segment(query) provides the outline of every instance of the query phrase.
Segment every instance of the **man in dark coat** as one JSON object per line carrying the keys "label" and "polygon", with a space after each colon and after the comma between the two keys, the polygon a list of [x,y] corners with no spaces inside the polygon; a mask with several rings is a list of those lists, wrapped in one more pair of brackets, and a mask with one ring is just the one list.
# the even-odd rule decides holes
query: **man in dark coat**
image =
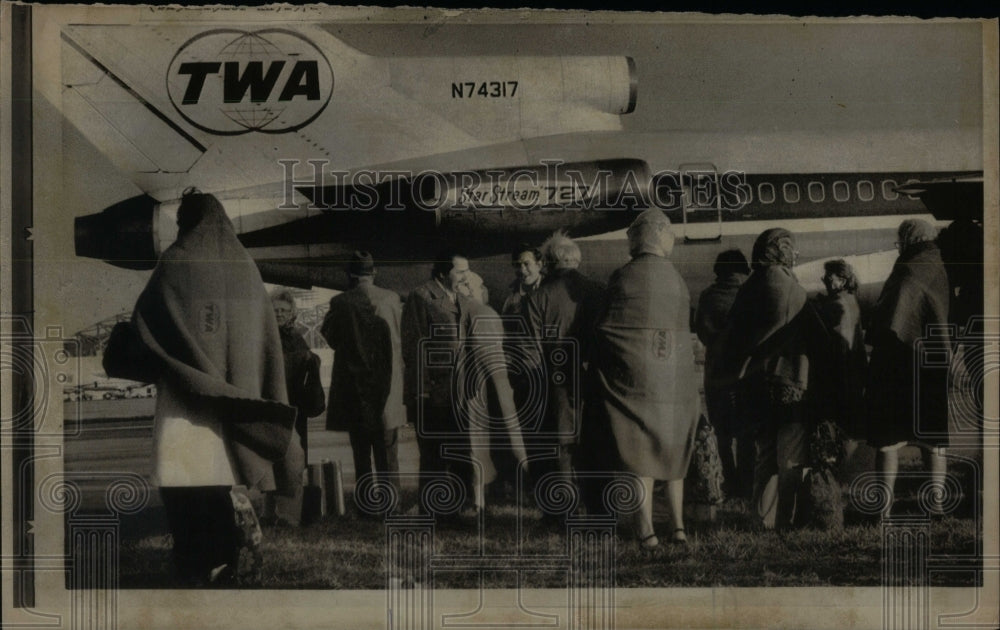
{"label": "man in dark coat", "polygon": [[[296,327],[296,306],[294,296],[286,290],[272,292],[271,300],[279,330],[284,361],[286,385],[290,404],[297,409],[295,428],[303,453],[304,466],[308,466],[308,418],[319,415],[325,408],[324,394],[320,379],[320,359],[310,349],[302,334]],[[274,496],[263,519],[278,524],[297,525],[301,522],[302,508],[302,491],[297,489],[294,497]]]}
{"label": "man in dark coat", "polygon": [[[911,442],[920,446],[934,483],[941,484],[946,473],[945,447],[948,443],[948,369],[938,361],[918,362],[920,346],[931,332],[935,333],[932,352],[950,354],[950,341],[946,332],[949,313],[949,287],[947,275],[935,239],[935,228],[925,221],[909,219],[899,226],[897,244],[900,254],[876,304],[868,334],[872,347],[869,382],[866,391],[870,421],[869,442],[879,449],[876,465],[892,493],[898,468],[898,449]],[[886,509],[891,508],[891,498]]]}
{"label": "man in dark coat", "polygon": [[375,286],[374,279],[376,272],[372,255],[367,252],[355,252],[347,269],[348,281],[352,288],[332,298],[321,332],[335,352],[326,429],[337,431],[348,431],[353,453],[356,483],[372,473],[372,460],[377,475],[384,474],[387,481],[398,489],[398,428],[406,422],[402,405],[402,361],[400,335],[402,308],[400,297],[395,292]]}
{"label": "man in dark coat", "polygon": [[[694,319],[694,330],[705,348],[704,386],[708,416],[718,436],[720,458],[727,487],[733,493],[747,498],[751,491],[753,471],[754,447],[752,438],[740,433],[734,417],[734,391],[730,388],[713,387],[715,382],[713,375],[720,350],[719,338],[727,323],[730,310],[738,292],[750,272],[749,264],[740,249],[731,249],[719,254],[714,264],[715,281],[701,293]],[[734,440],[736,447],[735,458],[733,447]]]}
{"label": "man in dark coat", "polygon": [[538,249],[528,246],[524,246],[512,253],[512,264],[516,277],[510,286],[511,293],[505,300],[502,307],[501,315],[508,316],[522,316],[524,309],[524,302],[540,285],[542,278],[542,260],[541,253]]}
{"label": "man in dark coat", "polygon": [[453,252],[444,252],[438,255],[432,267],[430,280],[412,290],[402,312],[402,348],[405,366],[404,381],[404,397],[408,420],[415,425],[420,456],[420,478],[419,485],[421,508],[427,514],[434,514],[433,498],[428,490],[432,483],[448,483],[449,473],[458,476],[465,488],[454,488],[455,496],[465,496],[468,504],[474,504],[472,467],[467,461],[446,455],[443,450],[447,445],[460,452],[468,452],[470,447],[467,433],[461,430],[455,410],[456,402],[452,382],[461,382],[461,358],[463,333],[459,324],[463,313],[470,309],[468,299],[457,292],[469,269],[468,258]]}
{"label": "man in dark coat", "polygon": [[[564,234],[558,233],[548,239],[541,248],[546,267],[545,276],[539,287],[527,300],[526,311],[535,349],[532,354],[546,375],[545,390],[546,400],[540,435],[534,442],[539,443],[543,440],[558,448],[557,458],[540,460],[535,467],[536,480],[550,472],[558,471],[568,478],[572,476],[572,451],[579,438],[581,402],[580,394],[596,318],[603,296],[603,286],[576,270],[582,259],[578,246]],[[557,344],[575,345],[576,359],[567,364],[562,353],[552,351]]]}

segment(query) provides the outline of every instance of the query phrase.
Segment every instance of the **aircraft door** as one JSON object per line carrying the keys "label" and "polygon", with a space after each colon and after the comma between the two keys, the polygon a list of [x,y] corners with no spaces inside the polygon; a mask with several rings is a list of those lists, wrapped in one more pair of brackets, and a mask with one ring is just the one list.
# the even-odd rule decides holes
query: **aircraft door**
{"label": "aircraft door", "polygon": [[684,235],[685,241],[711,241],[720,240],[722,231],[721,206],[721,197],[719,189],[719,177],[716,167],[710,163],[690,163],[680,165],[682,193],[681,197]]}

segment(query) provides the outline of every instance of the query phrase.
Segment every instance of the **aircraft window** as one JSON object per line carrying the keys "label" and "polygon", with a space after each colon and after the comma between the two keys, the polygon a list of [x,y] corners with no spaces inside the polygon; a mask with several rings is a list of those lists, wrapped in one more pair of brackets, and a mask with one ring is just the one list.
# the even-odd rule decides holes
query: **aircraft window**
{"label": "aircraft window", "polygon": [[890,180],[883,180],[881,185],[883,198],[888,201],[895,201],[900,195],[893,190],[899,185],[894,180],[888,179]]}
{"label": "aircraft window", "polygon": [[810,201],[817,203],[821,202],[825,200],[825,190],[824,185],[820,182],[814,181],[807,184],[807,190]]}
{"label": "aircraft window", "polygon": [[857,194],[859,199],[864,202],[869,202],[873,200],[875,195],[873,183],[867,180],[862,180],[857,183]]}
{"label": "aircraft window", "polygon": [[832,190],[834,198],[837,202],[844,202],[848,201],[850,194],[850,188],[847,182],[838,180],[833,183]]}
{"label": "aircraft window", "polygon": [[773,203],[776,198],[775,189],[772,183],[767,182],[763,182],[758,185],[758,197],[761,203],[768,204]]}
{"label": "aircraft window", "polygon": [[800,199],[800,192],[798,184],[795,182],[786,182],[783,186],[783,196],[786,203],[798,203]]}

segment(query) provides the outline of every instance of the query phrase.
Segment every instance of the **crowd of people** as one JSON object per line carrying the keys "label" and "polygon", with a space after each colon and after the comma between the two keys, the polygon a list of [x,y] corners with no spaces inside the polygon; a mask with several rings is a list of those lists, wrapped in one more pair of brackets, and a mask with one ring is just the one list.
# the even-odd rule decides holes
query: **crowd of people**
{"label": "crowd of people", "polygon": [[[639,500],[633,531],[641,550],[659,549],[652,513],[654,491],[662,487],[670,514],[669,541],[686,542],[684,484],[705,416],[714,427],[726,492],[746,499],[764,528],[790,528],[802,523],[800,486],[806,471],[822,459],[820,430],[835,426],[834,448],[853,448],[862,440],[877,448],[877,468],[891,494],[903,444],[920,446],[935,480],[944,476],[948,428],[947,372],[921,363],[914,351],[929,329],[946,325],[957,291],[942,260],[933,225],[910,219],[898,226],[898,259],[869,318],[862,318],[856,275],[842,259],[825,263],[825,293],[810,298],[793,272],[797,256],[794,234],[777,227],[758,236],[749,259],[734,249],[717,256],[714,281],[691,308],[688,288],[670,259],[675,239],[668,216],[654,208],[640,213],[627,231],[630,261],[613,274],[606,285],[580,272],[581,249],[564,233],[511,253],[515,278],[498,314],[481,279],[460,251],[442,252],[433,262],[428,280],[402,297],[377,285],[373,254],[357,251],[345,271],[351,288],[333,298],[321,332],[336,353],[326,410],[328,430],[348,431],[358,481],[381,479],[397,487],[399,428],[414,425],[419,453],[418,512],[441,517],[430,487],[461,499],[458,514],[482,516],[489,503],[533,500],[545,521],[560,522],[567,514],[543,498],[542,484],[556,480],[577,490],[582,512],[608,513],[607,483],[616,478],[632,485]],[[173,537],[176,566],[185,581],[223,584],[241,572],[241,551],[259,544],[253,497],[264,496],[263,522],[295,525],[301,515],[301,473],[308,448],[305,419],[324,411],[318,360],[294,328],[294,298],[285,291],[267,296],[259,274],[214,196],[194,192],[185,195],[178,212],[179,238],[163,255],[128,324],[116,329],[104,357],[108,374],[157,383],[154,467]],[[695,335],[705,347],[704,412],[697,382]]]}

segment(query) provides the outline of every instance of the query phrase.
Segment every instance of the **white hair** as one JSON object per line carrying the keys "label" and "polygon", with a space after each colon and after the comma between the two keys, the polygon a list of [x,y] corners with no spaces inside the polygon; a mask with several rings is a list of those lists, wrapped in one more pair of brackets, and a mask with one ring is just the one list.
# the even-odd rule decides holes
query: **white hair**
{"label": "white hair", "polygon": [[665,230],[673,237],[670,220],[660,211],[651,209],[644,212],[631,224],[627,231],[630,252],[634,255],[643,252],[660,252],[663,248],[662,232]]}
{"label": "white hair", "polygon": [[469,292],[465,295],[482,304],[488,304],[488,290],[480,276],[474,272],[470,271],[465,274],[464,280],[460,286],[460,293]]}
{"label": "white hair", "polygon": [[296,301],[294,296],[290,290],[278,288],[272,291],[270,295],[271,302],[279,301],[287,303],[293,311],[296,309]]}
{"label": "white hair", "polygon": [[577,244],[564,233],[560,231],[555,233],[544,242],[540,248],[543,258],[548,265],[557,268],[575,269],[580,265],[582,258],[580,250]]}

